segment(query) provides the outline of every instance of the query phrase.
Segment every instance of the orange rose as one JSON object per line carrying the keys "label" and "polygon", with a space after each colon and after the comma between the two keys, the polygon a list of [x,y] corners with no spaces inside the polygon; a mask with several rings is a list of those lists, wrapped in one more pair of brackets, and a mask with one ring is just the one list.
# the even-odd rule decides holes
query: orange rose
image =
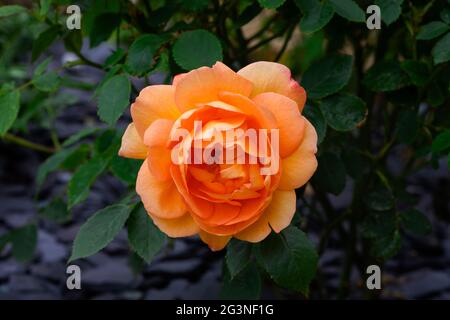
{"label": "orange rose", "polygon": [[[212,68],[203,67],[175,77],[172,85],[155,85],[144,88],[131,107],[132,122],[124,133],[119,154],[124,157],[145,159],[137,178],[136,189],[149,215],[157,226],[170,237],[181,237],[199,234],[202,240],[213,250],[221,250],[232,237],[251,242],[260,242],[273,230],[278,233],[289,225],[296,210],[296,200],[295,189],[305,184],[316,170],[317,135],[315,129],[301,113],[306,99],[305,90],[291,76],[290,70],[281,64],[266,62],[257,62],[247,66],[236,73],[218,61]],[[216,149],[210,154],[215,157],[221,151],[233,150],[226,160],[237,160],[236,153],[244,151],[240,161],[221,163],[193,162],[193,153],[200,147],[204,152],[211,143]],[[277,135],[266,134],[258,137],[258,144],[246,143],[249,139],[220,139],[233,129],[277,131]],[[279,161],[279,166],[265,175],[263,169]],[[196,149],[191,147],[199,141],[198,134],[203,139]],[[257,161],[249,162],[251,156],[256,157]],[[267,154],[260,152],[265,145]],[[178,135],[181,129],[184,136]],[[202,125],[196,127],[200,120]]]}

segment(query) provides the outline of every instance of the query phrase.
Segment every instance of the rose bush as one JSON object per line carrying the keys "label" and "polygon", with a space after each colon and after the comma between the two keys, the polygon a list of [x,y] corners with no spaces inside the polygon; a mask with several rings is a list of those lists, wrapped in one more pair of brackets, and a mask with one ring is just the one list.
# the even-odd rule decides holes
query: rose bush
{"label": "rose bush", "polygon": [[[222,259],[222,298],[259,298],[262,291],[278,297],[308,296],[312,298],[378,297],[380,291],[361,288],[367,277],[367,266],[377,264],[389,277],[389,269],[403,261],[383,265],[401,250],[413,249],[410,239],[432,232],[431,225],[448,220],[448,178],[441,175],[450,158],[450,3],[446,0],[344,0],[147,0],[23,0],[0,6],[0,135],[2,186],[9,195],[8,181],[21,182],[23,177],[9,179],[10,165],[30,168],[41,159],[36,175],[23,181],[32,184],[39,213],[30,220],[0,218],[0,249],[3,263],[12,255],[19,261],[37,261],[35,253],[42,229],[49,234],[61,228],[79,229],[68,261],[84,259],[103,249],[125,229],[130,250],[119,251],[127,254],[133,270],[151,278],[147,264],[180,256],[176,246],[186,244],[207,257],[201,262]],[[243,163],[199,163],[187,161],[197,150],[211,152],[212,159],[230,150],[243,152]],[[263,132],[256,146],[227,138],[228,132],[241,130]],[[214,250],[227,248],[214,254],[195,236],[188,239],[172,239],[196,234]],[[439,168],[438,179],[430,178],[429,168]],[[382,15],[368,13],[373,4],[379,7]],[[437,244],[442,235],[436,234],[427,242]],[[264,171],[278,161],[274,171]],[[398,259],[410,256],[404,250]]]}
{"label": "rose bush", "polygon": [[[272,229],[278,233],[289,225],[296,210],[296,197],[294,189],[299,188],[307,182],[316,169],[317,134],[310,122],[301,115],[306,99],[305,91],[291,76],[290,70],[281,64],[269,62],[256,62],[245,67],[236,73],[218,61],[212,68],[203,67],[175,77],[172,85],[155,85],[144,88],[131,107],[132,122],[124,133],[119,155],[131,158],[146,159],[140,168],[136,183],[136,189],[149,215],[157,226],[170,237],[182,237],[196,234],[215,251],[225,247],[231,237],[251,242],[259,242],[268,236]],[[280,159],[281,165],[271,174],[261,175],[262,164],[238,163],[188,164],[184,161],[173,163],[171,155],[176,130],[181,127],[191,133],[181,143],[182,149],[191,147],[194,143],[194,121],[202,121],[202,134],[217,130],[224,134],[227,130],[239,128],[277,129],[279,141],[271,141],[279,145],[274,156]],[[244,146],[247,157],[252,150]],[[242,140],[235,140],[231,143],[235,146]]]}

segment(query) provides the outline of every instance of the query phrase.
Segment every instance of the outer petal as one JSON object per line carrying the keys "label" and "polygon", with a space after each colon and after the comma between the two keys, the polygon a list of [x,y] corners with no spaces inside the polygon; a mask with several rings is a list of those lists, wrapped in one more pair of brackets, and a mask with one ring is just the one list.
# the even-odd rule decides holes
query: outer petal
{"label": "outer petal", "polygon": [[303,139],[296,151],[288,157],[281,160],[282,173],[279,186],[279,189],[284,190],[292,190],[300,187],[306,183],[313,175],[317,167],[317,160],[315,155],[317,151],[317,134],[311,123],[304,117],[305,125],[305,130]]}
{"label": "outer petal", "polygon": [[252,83],[244,78],[240,76],[221,62],[217,62],[212,68],[204,67],[190,71],[180,79],[176,79],[176,86],[175,101],[180,111],[183,112],[196,107],[198,104],[218,100],[218,93],[221,91],[227,91],[247,96],[249,96],[252,90]]}
{"label": "outer petal", "polygon": [[130,123],[127,128],[122,138],[122,143],[118,154],[123,157],[138,159],[145,159],[147,155],[148,149],[144,144],[141,138],[136,130],[134,123]]}
{"label": "outer petal", "polygon": [[191,236],[197,234],[200,230],[198,226],[192,218],[188,212],[182,216],[177,218],[171,219],[165,219],[159,218],[150,214],[151,217],[155,224],[159,229],[170,237],[174,238]]}
{"label": "outer petal", "polygon": [[139,134],[143,139],[145,131],[150,125],[154,121],[161,118],[170,119],[177,119],[180,113],[175,104],[174,95],[175,97],[175,87],[170,85],[153,85],[147,87],[142,90],[131,107],[131,115],[135,124]]}
{"label": "outer petal", "polygon": [[289,225],[292,219],[296,209],[296,196],[294,191],[284,191],[276,190],[273,194],[272,199],[269,205],[265,210],[262,216],[252,225],[235,235],[236,238],[246,241],[256,243],[265,239],[270,233],[272,229],[276,232],[279,232]]}
{"label": "outer petal", "polygon": [[240,240],[256,243],[263,240],[270,234],[271,230],[268,223],[267,217],[263,214],[257,221],[242,231],[233,236]]}
{"label": "outer petal", "polygon": [[152,123],[145,133],[144,142],[148,147],[148,162],[151,173],[159,180],[164,181],[170,179],[171,151],[167,147],[169,137],[174,121],[166,119],[158,119]]}
{"label": "outer petal", "polygon": [[136,183],[136,191],[140,196],[146,210],[154,217],[166,219],[172,219],[182,217],[187,211],[185,204],[175,185],[172,180],[166,181],[160,181],[150,172],[147,159],[142,165],[139,171]]}
{"label": "outer petal", "polygon": [[296,104],[293,100],[283,95],[271,92],[267,92],[258,95],[253,99],[258,106],[271,112],[275,117],[279,131],[279,144],[280,156],[283,158],[293,153],[298,147],[303,137],[303,133],[305,124]]}
{"label": "outer petal", "polygon": [[182,73],[175,75],[173,78],[172,85],[176,86],[178,83],[187,73]]}
{"label": "outer petal", "polygon": [[274,231],[278,233],[289,225],[295,213],[296,209],[296,196],[295,191],[286,191],[276,190],[273,194],[272,201],[266,210],[264,214],[265,214],[271,227]]}
{"label": "outer petal", "polygon": [[251,64],[238,71],[238,74],[251,81],[254,85],[251,97],[253,97],[264,92],[275,92],[287,96],[296,102],[301,113],[302,112],[306,99],[306,94],[304,89],[296,81],[292,79],[290,70],[284,65],[272,62],[260,61]]}
{"label": "outer petal", "polygon": [[206,243],[208,245],[211,250],[216,251],[222,250],[227,244],[230,240],[232,236],[219,236],[208,233],[202,230],[200,230],[199,235],[202,241]]}

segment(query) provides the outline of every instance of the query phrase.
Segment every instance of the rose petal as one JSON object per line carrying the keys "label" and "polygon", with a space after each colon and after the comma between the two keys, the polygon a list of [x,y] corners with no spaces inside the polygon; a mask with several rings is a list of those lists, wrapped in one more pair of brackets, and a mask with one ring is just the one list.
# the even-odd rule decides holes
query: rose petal
{"label": "rose petal", "polygon": [[219,93],[219,98],[224,102],[241,110],[250,117],[255,118],[262,128],[269,129],[276,128],[276,120],[273,114],[265,109],[263,109],[257,106],[254,101],[242,95],[224,91]]}
{"label": "rose petal", "polygon": [[169,219],[177,218],[182,216],[188,211],[181,196],[172,180],[164,181],[160,181],[153,175],[149,169],[147,160],[145,160],[139,171],[136,183],[136,191],[140,197],[147,211],[153,216],[158,218]]}
{"label": "rose petal", "polygon": [[273,193],[271,202],[262,215],[256,222],[234,236],[238,239],[254,243],[264,240],[270,233],[272,229],[277,232],[279,232],[289,225],[296,210],[296,197],[294,191],[283,191],[277,190]]}
{"label": "rose petal", "polygon": [[264,214],[267,218],[269,224],[274,231],[278,233],[289,225],[295,213],[296,209],[296,196],[295,191],[286,191],[276,190],[273,194],[271,203],[265,210]]}
{"label": "rose petal", "polygon": [[218,251],[223,249],[231,239],[231,236],[219,236],[208,233],[202,230],[200,230],[199,235],[202,241],[206,243],[212,251]]}
{"label": "rose petal", "polygon": [[303,186],[313,175],[317,167],[317,160],[315,155],[317,151],[317,134],[311,123],[304,117],[305,125],[304,137],[299,147],[288,157],[281,160],[282,175],[280,180],[279,189],[284,190],[292,190]]}
{"label": "rose petal", "polygon": [[[303,137],[304,122],[295,102],[288,97],[275,93],[270,92],[264,93],[258,95],[253,99],[258,106],[271,112],[275,117],[279,131],[279,151],[282,158],[286,157],[293,153],[298,147]],[[274,145],[273,140],[271,145]]]}
{"label": "rose petal", "polygon": [[187,73],[182,73],[175,75],[173,78],[172,85],[176,86],[181,79],[185,76],[186,76]]}
{"label": "rose petal", "polygon": [[255,243],[259,242],[263,240],[270,234],[271,230],[268,223],[267,218],[262,215],[257,221],[242,231],[233,236],[237,239],[250,242]]}
{"label": "rose petal", "polygon": [[199,228],[188,212],[182,216],[177,218],[171,219],[162,219],[150,214],[153,221],[158,228],[168,236],[174,238],[191,236],[196,234],[199,232]]}
{"label": "rose petal", "polygon": [[175,120],[181,115],[175,104],[174,98],[175,94],[175,87],[170,85],[153,85],[147,87],[142,90],[136,100],[131,106],[131,114],[137,130],[140,136],[143,138],[146,130],[150,125],[154,121],[161,118]]}
{"label": "rose petal", "polygon": [[185,184],[181,173],[180,166],[172,165],[170,169],[171,175],[174,182],[176,186],[178,191],[182,196],[190,210],[193,214],[198,216],[203,219],[206,219],[212,215],[214,209],[213,204],[203,199],[198,198],[194,196],[187,190],[187,186]]}
{"label": "rose petal", "polygon": [[159,180],[164,181],[170,179],[171,150],[166,147],[169,140],[169,135],[174,121],[166,119],[159,119],[154,121],[146,131],[144,137],[144,142],[148,147],[148,162],[151,173]]}
{"label": "rose petal", "polygon": [[135,127],[134,123],[130,123],[124,133],[122,137],[122,141],[120,149],[118,153],[120,156],[129,158],[138,159],[145,159],[147,156],[148,148],[144,144]]}
{"label": "rose petal", "polygon": [[191,71],[182,77],[176,84],[175,100],[178,107],[181,112],[184,112],[190,109],[195,108],[198,104],[216,100],[218,100],[218,93],[221,91],[228,91],[248,96],[252,90],[252,86],[251,82],[236,74],[236,73],[221,62],[217,62],[212,68],[202,67]]}
{"label": "rose petal", "polygon": [[296,81],[292,79],[290,70],[284,65],[272,62],[260,61],[251,64],[238,71],[238,74],[251,81],[254,86],[250,97],[253,97],[264,92],[275,92],[289,97],[297,103],[299,111],[302,112],[306,99],[306,95],[305,91]]}

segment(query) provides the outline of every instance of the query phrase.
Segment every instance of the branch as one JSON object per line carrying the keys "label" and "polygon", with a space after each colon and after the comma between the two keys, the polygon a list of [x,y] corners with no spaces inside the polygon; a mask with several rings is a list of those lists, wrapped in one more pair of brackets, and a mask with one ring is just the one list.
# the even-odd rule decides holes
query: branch
{"label": "branch", "polygon": [[46,153],[54,153],[56,149],[47,146],[32,142],[23,138],[14,135],[9,133],[6,133],[3,137],[4,140],[21,146],[27,148],[38,151]]}

